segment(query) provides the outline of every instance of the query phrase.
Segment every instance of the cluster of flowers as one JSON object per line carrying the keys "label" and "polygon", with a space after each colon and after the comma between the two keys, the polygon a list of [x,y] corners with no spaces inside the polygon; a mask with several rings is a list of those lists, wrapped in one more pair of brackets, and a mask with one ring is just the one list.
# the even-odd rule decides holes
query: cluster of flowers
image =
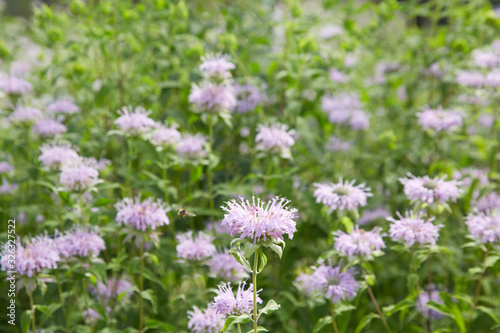
{"label": "cluster of flowers", "polygon": [[369,117],[361,108],[361,102],[358,96],[354,93],[343,92],[337,95],[328,95],[323,97],[321,106],[323,111],[327,113],[330,122],[334,124],[348,124],[352,129],[357,130],[367,129],[369,126]]}

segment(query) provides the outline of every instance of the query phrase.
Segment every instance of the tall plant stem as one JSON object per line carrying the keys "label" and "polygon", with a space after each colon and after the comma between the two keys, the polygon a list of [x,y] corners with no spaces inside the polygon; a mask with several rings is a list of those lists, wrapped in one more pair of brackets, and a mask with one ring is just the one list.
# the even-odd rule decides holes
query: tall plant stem
{"label": "tall plant stem", "polygon": [[240,324],[237,324],[238,332],[238,333],[242,333]]}
{"label": "tall plant stem", "polygon": [[361,270],[364,278],[367,284],[367,288],[371,299],[378,313],[380,318],[388,333],[392,333],[392,332],[389,326],[386,321],[385,317],[382,312],[376,299],[369,283],[366,279],[366,273],[363,267],[361,261]]}
{"label": "tall plant stem", "polygon": [[[212,169],[209,164],[207,167],[207,174],[209,189],[210,208],[211,214],[211,219],[214,220],[215,211],[214,208],[214,197],[213,186]],[[210,113],[208,116],[209,142],[210,152],[211,154],[213,151],[213,140],[214,142],[213,133],[213,129],[214,125],[213,124],[212,116]]]}
{"label": "tall plant stem", "polygon": [[332,322],[333,328],[335,333],[339,333],[338,328],[336,322],[336,316],[333,302],[331,300],[330,302],[330,307],[332,318]]}
{"label": "tall plant stem", "polygon": [[[86,277],[82,279],[82,283],[84,302],[85,308],[87,312],[89,311],[88,298],[87,286],[87,282]],[[91,320],[89,320],[89,322],[91,329],[92,333],[96,333],[95,332],[94,326]],[[82,265],[82,274],[85,275],[84,267]]]}
{"label": "tall plant stem", "polygon": [[127,190],[131,189],[130,190],[130,195],[134,194],[133,193],[133,191],[130,185],[131,185],[131,176],[132,168],[133,154],[134,152],[132,140],[127,140],[128,152],[127,176],[126,183]]}
{"label": "tall plant stem", "polygon": [[66,306],[65,308],[64,300],[62,296],[62,290],[59,274],[56,274],[58,290],[59,298],[60,298],[61,306],[63,311],[63,315],[65,323],[66,332],[68,333],[70,332],[68,324]]}
{"label": "tall plant stem", "polygon": [[486,259],[488,254],[488,250],[484,251],[483,250],[482,270],[482,271],[479,278],[475,293],[473,309],[467,324],[467,331],[468,333],[474,315],[477,308],[478,301],[481,290],[482,281],[486,270]]}
{"label": "tall plant stem", "polygon": [[415,250],[413,246],[411,248],[411,274],[415,274],[417,276],[415,288],[416,288],[417,293],[418,295],[420,291],[419,288],[419,281],[418,277],[416,260],[415,255]]}
{"label": "tall plant stem", "polygon": [[[431,267],[432,253],[430,253],[428,259],[428,268],[427,283],[429,287],[431,284],[432,278],[431,271]],[[427,316],[427,331],[430,333],[432,332],[432,320],[431,316]]]}
{"label": "tall plant stem", "polygon": [[33,329],[32,327],[32,332],[36,332],[36,328],[35,311],[36,311],[34,305],[32,292],[30,292],[29,295],[30,305],[32,313],[32,323]]}
{"label": "tall plant stem", "polygon": [[257,299],[257,270],[258,264],[259,250],[257,250],[254,255],[254,264],[252,278],[253,276],[253,309],[254,333],[258,333],[258,324]]}
{"label": "tall plant stem", "polygon": [[140,285],[140,295],[139,302],[140,314],[139,333],[142,333],[143,327],[143,300],[142,296],[143,288],[143,280],[144,262],[143,258],[144,250],[144,238],[141,243],[140,250],[140,275],[139,279]]}

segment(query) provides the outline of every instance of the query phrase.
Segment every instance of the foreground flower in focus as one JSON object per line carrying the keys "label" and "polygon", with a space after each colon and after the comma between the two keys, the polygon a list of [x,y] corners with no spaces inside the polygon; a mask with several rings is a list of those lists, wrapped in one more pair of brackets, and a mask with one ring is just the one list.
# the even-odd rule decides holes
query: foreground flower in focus
{"label": "foreground flower in focus", "polygon": [[80,157],[80,158],[73,159],[68,161],[63,165],[60,176],[60,181],[63,186],[67,189],[73,191],[83,191],[87,190],[97,183],[99,174],[99,172],[95,169],[93,164],[88,160]]}
{"label": "foreground flower in focus", "polygon": [[192,311],[188,311],[188,319],[189,317],[188,328],[194,333],[219,333],[222,329],[224,325],[224,320],[222,315],[217,313],[216,309],[210,306],[203,311],[202,311],[196,306],[194,306]]}
{"label": "foreground flower in focus", "polygon": [[65,163],[79,158],[79,156],[75,149],[73,149],[69,143],[59,143],[53,142],[51,143],[42,145],[41,149],[42,153],[38,158],[42,165],[54,170],[59,168]]}
{"label": "foreground flower in focus", "polygon": [[221,206],[226,213],[221,223],[230,227],[232,236],[237,236],[241,239],[248,238],[254,243],[269,240],[283,240],[283,235],[286,233],[291,240],[296,229],[296,223],[294,220],[296,217],[297,209],[287,207],[290,201],[284,198],[277,197],[264,203],[259,199],[255,200],[254,196],[251,201],[240,198],[240,202],[233,200],[226,202],[226,206]]}
{"label": "foreground flower in focus", "polygon": [[380,233],[382,229],[377,227],[369,231],[367,231],[357,228],[348,234],[342,231],[337,231],[333,233],[336,237],[334,246],[336,251],[345,256],[357,256],[370,257],[374,251],[378,251],[383,248],[385,248],[385,244]]}
{"label": "foreground flower in focus", "polygon": [[123,224],[134,228],[141,231],[145,231],[149,229],[155,230],[157,227],[170,224],[167,215],[167,210],[164,203],[160,200],[154,201],[151,197],[143,201],[138,197],[134,198],[125,198],[114,205],[117,210],[116,222],[117,221],[119,225]]}
{"label": "foreground flower in focus", "polygon": [[290,149],[295,143],[294,134],[295,136],[295,131],[291,130],[288,130],[288,126],[284,124],[274,124],[269,126],[259,125],[257,128],[257,134],[255,140],[257,144],[257,149],[272,153],[278,153],[281,157],[286,158],[291,158],[291,154]]}
{"label": "foreground flower in focus", "polygon": [[5,271],[17,271],[21,276],[33,277],[36,273],[40,273],[45,268],[52,269],[56,269],[57,265],[61,258],[55,242],[46,235],[38,236],[26,242],[26,245],[23,247],[19,238],[16,242],[15,255],[15,267],[12,267],[12,263],[9,263],[9,255],[12,248],[5,244],[2,252],[0,261],[2,270]]}
{"label": "foreground flower in focus", "polygon": [[[246,282],[240,282],[236,295],[233,294],[230,283],[219,285],[218,288],[217,295],[214,299],[213,307],[215,308],[217,313],[226,316],[238,316],[244,314],[250,314],[253,308],[253,284],[249,285],[248,289],[244,289]],[[262,300],[257,295],[257,303],[261,304]]]}
{"label": "foreground flower in focus", "polygon": [[434,218],[429,219],[426,221],[421,214],[413,214],[413,212],[407,212],[405,218],[398,213],[399,221],[391,217],[386,219],[392,222],[389,229],[389,234],[394,241],[398,241],[402,240],[410,247],[418,242],[420,245],[427,244],[435,245],[436,241],[439,236],[439,230],[440,226],[435,226],[432,222]]}
{"label": "foreground flower in focus", "polygon": [[130,107],[124,107],[117,113],[121,116],[113,122],[124,132],[129,135],[140,135],[145,133],[149,131],[155,127],[155,121],[149,117],[151,112],[142,107],[136,107],[135,109],[129,106]]}
{"label": "foreground flower in focus", "polygon": [[366,205],[367,203],[367,198],[373,196],[370,192],[370,188],[365,187],[365,184],[361,184],[354,186],[355,180],[349,181],[345,181],[345,183],[341,177],[339,183],[317,183],[313,184],[316,188],[314,195],[317,203],[321,203],[327,206],[332,210],[337,210],[341,211],[346,210],[350,211]]}
{"label": "foreground flower in focus", "polygon": [[179,244],[176,247],[177,254],[178,258],[188,260],[197,260],[197,261],[209,258],[216,252],[216,247],[211,243],[214,239],[213,237],[204,233],[200,232],[198,235],[194,236],[192,231],[188,231],[187,233],[176,236],[176,239]]}
{"label": "foreground flower in focus", "polygon": [[410,200],[417,200],[431,204],[436,201],[442,203],[449,201],[455,202],[461,192],[459,188],[458,189],[459,182],[452,180],[446,182],[445,177],[438,178],[440,177],[430,178],[429,176],[417,177],[411,174],[407,174],[409,178],[400,178],[400,182],[404,185],[404,192]]}

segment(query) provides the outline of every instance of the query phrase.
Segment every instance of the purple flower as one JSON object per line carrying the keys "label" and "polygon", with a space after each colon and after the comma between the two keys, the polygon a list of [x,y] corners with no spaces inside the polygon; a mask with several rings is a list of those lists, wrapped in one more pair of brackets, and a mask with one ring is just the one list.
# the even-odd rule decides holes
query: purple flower
{"label": "purple flower", "polygon": [[427,74],[436,78],[442,78],[446,73],[446,71],[441,67],[439,63],[433,63],[429,68],[427,71]]}
{"label": "purple flower", "polygon": [[282,239],[285,233],[292,240],[293,234],[296,230],[296,223],[293,219],[296,217],[297,209],[287,207],[290,201],[284,198],[277,197],[264,203],[259,199],[255,200],[253,196],[251,202],[240,197],[240,201],[233,200],[226,202],[226,206],[222,206],[222,209],[227,212],[224,217],[221,223],[230,227],[232,236],[237,236],[242,239],[248,238],[255,243],[262,241]]}
{"label": "purple flower", "polygon": [[27,241],[25,246],[22,245],[20,239],[17,239],[16,243],[15,258],[15,264],[9,263],[9,254],[12,248],[7,244],[5,244],[0,261],[3,271],[15,270],[21,275],[29,277],[33,277],[36,273],[40,273],[44,268],[53,269],[57,268],[57,264],[61,259],[54,240],[45,235],[41,236],[38,236]]}
{"label": "purple flower", "polygon": [[88,189],[94,185],[98,180],[99,173],[94,167],[90,161],[86,159],[80,157],[66,161],[62,168],[60,176],[60,181],[63,186],[67,189],[74,191],[84,191]]}
{"label": "purple flower", "polygon": [[203,82],[200,86],[193,84],[189,98],[189,102],[195,105],[199,110],[204,111],[215,112],[233,110],[237,103],[233,88],[227,85],[219,85],[209,82]]}
{"label": "purple flower", "polygon": [[494,69],[488,73],[485,79],[485,83],[493,87],[497,87],[500,86],[500,69]]}
{"label": "purple flower", "polygon": [[125,279],[120,279],[116,277],[111,278],[106,278],[104,283],[100,281],[97,283],[96,288],[97,297],[101,302],[116,301],[120,295],[124,294],[123,295],[120,301],[122,302],[129,298],[133,294],[132,285],[130,282]]}
{"label": "purple flower", "polygon": [[1,90],[8,94],[19,95],[25,94],[33,90],[33,86],[27,81],[21,78],[11,75],[13,76],[8,76],[0,79],[0,90]]}
{"label": "purple flower", "polygon": [[417,177],[409,173],[407,178],[400,178],[400,182],[404,185],[404,192],[410,200],[417,200],[431,204],[436,201],[443,203],[450,201],[456,202],[456,200],[462,191],[458,188],[459,182],[454,180],[446,181],[444,177],[438,178],[440,177],[430,178],[429,176]]}
{"label": "purple flower", "polygon": [[71,114],[78,113],[80,112],[80,108],[71,101],[72,100],[66,99],[60,99],[51,103],[46,107],[46,111],[50,113],[58,113]]}
{"label": "purple flower", "polygon": [[54,239],[59,252],[62,257],[81,256],[79,257],[97,256],[106,249],[105,242],[99,235],[97,229],[80,226],[78,225],[62,234],[60,234]]}
{"label": "purple flower", "polygon": [[434,319],[438,319],[442,317],[442,314],[438,312],[427,307],[426,305],[429,301],[433,301],[440,304],[444,304],[439,294],[439,291],[433,289],[428,291],[422,291],[419,295],[416,303],[418,312],[422,313],[425,317],[429,317]]}
{"label": "purple flower", "polygon": [[381,207],[370,210],[366,210],[361,217],[357,222],[358,225],[363,225],[377,219],[385,219],[391,215],[386,209],[382,208],[379,208]]}
{"label": "purple flower", "polygon": [[453,173],[453,179],[458,181],[459,179],[461,185],[466,186],[471,186],[473,182],[476,178],[481,186],[485,186],[489,184],[489,180],[488,175],[489,170],[484,169],[472,168],[464,168],[460,170],[455,170]]}
{"label": "purple flower", "polygon": [[372,189],[365,187],[365,183],[354,186],[355,180],[344,182],[342,178],[340,178],[339,183],[316,183],[312,184],[316,187],[314,194],[317,203],[321,203],[327,206],[332,210],[337,210],[341,211],[346,210],[350,211],[366,205],[367,203],[367,198],[373,195],[369,192]]}
{"label": "purple flower", "polygon": [[210,55],[204,56],[200,59],[204,62],[199,67],[202,72],[208,77],[213,77],[217,79],[223,79],[231,77],[231,70],[235,69],[235,65],[229,61],[231,57],[228,55],[217,54],[215,55]]}
{"label": "purple flower", "polygon": [[348,234],[341,231],[337,231],[333,233],[336,237],[334,246],[336,251],[345,256],[356,256],[358,255],[368,257],[375,251],[385,248],[385,244],[380,233],[382,229],[377,227],[372,229],[371,231],[366,231],[356,227],[352,232]]}
{"label": "purple flower", "polygon": [[249,111],[254,110],[260,102],[261,103],[266,97],[260,92],[258,88],[249,83],[243,85],[235,84],[233,87],[236,98],[236,104],[233,111],[239,113],[245,113]]}
{"label": "purple flower", "polygon": [[10,171],[14,170],[14,168],[10,163],[3,161],[1,162],[0,163],[0,174],[2,173],[6,173]]}
{"label": "purple flower", "polygon": [[143,134],[151,130],[155,127],[155,121],[148,116],[152,113],[151,112],[142,107],[136,107],[135,109],[130,106],[128,107],[124,107],[117,113],[121,116],[113,122],[124,132],[129,135],[134,135],[132,136]]}
{"label": "purple flower", "polygon": [[201,232],[198,235],[194,236],[192,231],[188,231],[187,233],[178,235],[176,237],[177,242],[180,243],[176,247],[177,254],[178,258],[182,259],[191,260],[197,260],[197,261],[209,258],[215,253],[216,253],[216,249],[212,242],[215,239],[211,236]]}
{"label": "purple flower", "polygon": [[212,221],[208,223],[207,222],[206,230],[209,231],[215,231],[216,234],[231,234],[231,229],[226,225],[222,225],[220,222],[216,221]]}
{"label": "purple flower", "polygon": [[257,134],[255,140],[257,144],[257,149],[262,150],[268,152],[273,152],[278,153],[284,158],[291,158],[290,148],[295,144],[295,140],[293,136],[295,135],[295,130],[289,130],[287,125],[278,123],[269,126],[259,125],[257,128]]}
{"label": "purple flower", "polygon": [[421,245],[428,244],[435,245],[436,241],[439,236],[439,229],[442,225],[435,226],[432,222],[435,218],[431,218],[426,221],[421,214],[413,214],[413,212],[407,212],[405,217],[398,213],[396,215],[400,218],[397,220],[391,217],[387,218],[387,220],[392,222],[389,229],[389,233],[393,241],[398,241],[403,240],[407,245],[411,247],[417,242]]}
{"label": "purple flower", "polygon": [[87,308],[89,309],[83,310],[82,314],[85,319],[85,321],[88,323],[92,323],[94,326],[100,319],[101,321],[102,317],[98,312],[91,308]]}
{"label": "purple flower", "polygon": [[472,53],[473,58],[476,65],[483,68],[492,68],[497,67],[500,63],[500,59],[498,55],[496,53],[489,51],[474,50]]}
{"label": "purple flower", "polygon": [[477,208],[479,212],[486,213],[488,213],[499,208],[500,208],[500,197],[497,193],[493,192],[490,192],[485,196],[480,199],[477,204]]}
{"label": "purple flower", "polygon": [[347,122],[350,117],[352,111],[357,110],[361,108],[361,103],[357,94],[344,92],[337,95],[327,95],[323,96],[322,100],[321,109],[329,115],[330,122],[335,123],[340,123]]}
{"label": "purple flower", "polygon": [[167,215],[167,210],[164,203],[160,200],[154,201],[151,197],[141,202],[140,198],[136,197],[135,199],[125,198],[121,202],[116,203],[115,207],[117,210],[116,222],[117,221],[119,225],[125,224],[124,225],[136,228],[137,230],[146,231],[146,229],[150,229],[155,230],[157,227],[170,224]]}
{"label": "purple flower", "polygon": [[20,122],[31,123],[43,117],[42,111],[36,108],[32,107],[28,107],[18,106],[15,110],[15,111],[10,114],[8,118],[13,121],[16,122]]}
{"label": "purple flower", "polygon": [[304,293],[308,295],[313,295],[316,291],[317,293],[317,281],[313,274],[304,273],[300,273],[296,279],[296,281],[298,285],[300,290]]}
{"label": "purple flower", "polygon": [[438,132],[444,131],[448,132],[458,127],[462,126],[462,116],[458,112],[450,111],[443,110],[441,106],[434,110],[428,107],[421,112],[417,113],[418,123],[426,130],[432,129]]}
{"label": "purple flower", "polygon": [[[226,316],[238,316],[244,314],[251,314],[253,307],[253,284],[249,285],[248,289],[244,289],[246,282],[240,282],[235,296],[231,288],[231,284],[228,282],[227,284],[223,284],[218,286],[217,296],[214,299],[213,307],[215,308],[217,313]],[[262,300],[257,295],[257,303],[261,304]]]}
{"label": "purple flower", "polygon": [[328,39],[335,36],[339,35],[343,33],[343,29],[340,27],[336,25],[325,25],[320,31],[320,37],[323,39]]}
{"label": "purple flower", "polygon": [[329,74],[329,76],[332,82],[337,83],[346,83],[348,80],[347,76],[343,73],[335,69],[332,69]]}
{"label": "purple flower", "polygon": [[188,311],[188,319],[189,317],[188,328],[194,333],[219,333],[222,329],[224,325],[224,321],[223,316],[217,313],[216,309],[210,306],[205,309],[205,311],[201,311],[198,307],[194,306],[192,311]]}
{"label": "purple flower", "polygon": [[326,266],[323,262],[319,267],[316,268],[312,275],[314,283],[314,289],[320,291],[322,295],[329,299],[334,303],[347,299],[351,300],[355,297],[359,288],[359,284],[354,277],[354,271],[352,267],[344,272],[341,272],[341,266],[334,267],[330,264]]}
{"label": "purple flower", "polygon": [[8,180],[4,177],[2,177],[2,183],[0,186],[0,194],[10,194],[19,188],[19,185],[17,184],[9,184]]}
{"label": "purple flower", "polygon": [[57,169],[61,167],[61,165],[69,161],[78,159],[79,156],[75,149],[71,147],[71,145],[67,143],[59,143],[53,142],[51,143],[42,145],[41,150],[42,152],[38,159],[41,163],[43,165],[52,169]]}
{"label": "purple flower", "polygon": [[225,250],[223,250],[214,254],[213,255],[210,260],[207,261],[207,264],[210,268],[210,273],[224,280],[237,281],[247,277],[248,275],[245,267],[238,263],[234,257]]}
{"label": "purple flower", "polygon": [[154,131],[152,135],[150,140],[154,145],[164,147],[166,148],[175,146],[181,139],[182,137],[181,133],[177,129],[178,126],[174,125],[169,126],[159,125]]}
{"label": "purple flower", "polygon": [[206,138],[200,134],[193,134],[195,135],[187,134],[183,134],[183,135],[178,144],[176,148],[176,151],[181,157],[189,159],[192,158],[203,158],[208,155],[208,151],[204,147],[207,142]]}
{"label": "purple flower", "polygon": [[358,130],[367,129],[369,126],[369,118],[367,114],[363,111],[360,110],[356,110],[352,112],[349,122],[350,125],[353,130]]}
{"label": "purple flower", "polygon": [[351,148],[352,144],[348,141],[344,141],[336,137],[332,136],[333,137],[330,137],[327,144],[327,148],[332,151],[336,152],[341,151],[347,151]]}
{"label": "purple flower", "polygon": [[48,118],[43,118],[45,119],[40,119],[36,121],[36,122],[33,126],[33,130],[37,133],[42,136],[53,136],[61,134],[67,132],[67,130],[66,126],[61,123],[61,120],[56,120]]}
{"label": "purple flower", "polygon": [[484,243],[492,243],[500,241],[500,217],[482,213],[470,215],[467,218],[466,224],[471,235],[476,239]]}
{"label": "purple flower", "polygon": [[493,115],[487,114],[488,113],[483,113],[478,117],[477,122],[480,126],[487,128],[491,128],[491,127],[494,123],[494,119]]}
{"label": "purple flower", "polygon": [[481,73],[477,72],[469,71],[463,71],[459,72],[456,78],[456,82],[461,85],[478,88],[482,87],[485,81],[484,77]]}

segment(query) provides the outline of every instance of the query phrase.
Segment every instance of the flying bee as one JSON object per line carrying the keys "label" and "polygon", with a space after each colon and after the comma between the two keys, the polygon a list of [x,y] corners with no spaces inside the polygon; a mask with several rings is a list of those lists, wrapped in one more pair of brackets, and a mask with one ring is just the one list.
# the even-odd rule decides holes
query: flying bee
{"label": "flying bee", "polygon": [[174,204],[173,207],[176,209],[178,209],[178,216],[182,218],[186,217],[187,216],[193,217],[197,215],[185,209],[180,207],[180,206]]}

